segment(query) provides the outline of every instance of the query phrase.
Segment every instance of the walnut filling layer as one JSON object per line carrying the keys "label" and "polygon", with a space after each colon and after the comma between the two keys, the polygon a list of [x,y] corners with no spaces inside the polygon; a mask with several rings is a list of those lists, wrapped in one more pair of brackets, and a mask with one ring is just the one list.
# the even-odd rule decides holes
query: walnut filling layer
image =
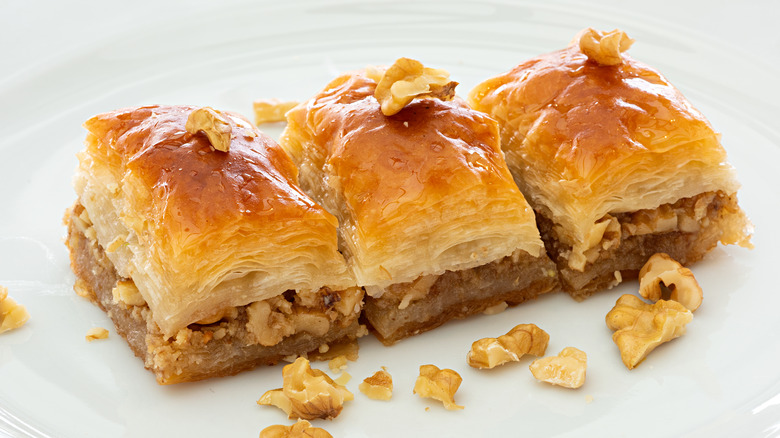
{"label": "walnut filling layer", "polygon": [[612,287],[626,278],[633,278],[647,259],[656,252],[665,252],[684,264],[690,264],[702,258],[706,252],[716,246],[718,241],[739,234],[744,224],[744,216],[737,204],[736,198],[720,192],[706,192],[693,197],[681,199],[671,204],[663,204],[658,208],[606,215],[595,224],[602,229],[601,239],[585,252],[587,262],[582,270],[573,269],[569,263],[571,247],[558,240],[555,224],[537,211],[537,220],[548,254],[557,263],[564,289],[577,299],[582,299],[601,289]]}
{"label": "walnut filling layer", "polygon": [[365,317],[374,329],[382,342],[389,345],[407,337],[436,328],[447,321],[481,313],[497,305],[509,304],[515,305],[557,288],[558,282],[554,264],[546,257],[533,257],[521,249],[509,256],[475,268],[457,271],[448,271],[438,276],[423,276],[411,282],[396,284],[384,289],[380,297],[367,296],[364,311]]}
{"label": "walnut filling layer", "polygon": [[147,368],[155,372],[159,383],[166,384],[234,374],[261,364],[274,364],[286,357],[317,350],[324,344],[345,342],[357,338],[359,330],[358,317],[361,310],[363,291],[359,287],[336,292],[326,288],[310,293],[296,293],[290,290],[281,296],[243,306],[226,309],[210,320],[200,321],[180,330],[171,338],[164,337],[152,317],[151,311],[130,279],[119,277],[104,250],[96,241],[94,231],[82,206],[77,203],[66,219],[69,233],[67,243],[71,253],[71,263],[77,278],[74,288],[78,294],[91,300],[104,310],[116,325],[118,333],[125,337],[137,356],[143,359]]}

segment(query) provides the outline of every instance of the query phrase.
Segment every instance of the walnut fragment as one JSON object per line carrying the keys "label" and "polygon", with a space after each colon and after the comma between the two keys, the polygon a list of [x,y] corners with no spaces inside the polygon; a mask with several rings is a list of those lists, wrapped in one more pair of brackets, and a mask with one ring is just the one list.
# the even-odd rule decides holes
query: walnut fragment
{"label": "walnut fragment", "polygon": [[202,131],[207,137],[211,145],[217,150],[228,153],[230,145],[232,132],[231,126],[226,116],[215,110],[209,107],[202,107],[191,112],[186,122],[185,129],[190,133],[195,134]]}
{"label": "walnut fragment", "polygon": [[525,354],[530,354],[536,356],[541,356],[545,353],[550,336],[543,330],[534,324],[519,324],[507,333],[497,338],[484,338],[474,342],[467,356],[467,363],[472,367],[482,369],[490,369],[508,362],[517,361]]}
{"label": "walnut fragment", "polygon": [[420,372],[415,384],[413,392],[421,397],[434,399],[442,402],[445,408],[449,410],[455,410],[464,409],[464,406],[457,405],[454,400],[454,396],[458,389],[462,381],[461,376],[453,370],[449,369],[440,369],[434,365],[429,364],[420,366]]}
{"label": "walnut fragment", "polygon": [[613,336],[613,340],[621,352],[621,359],[629,370],[635,368],[654,349],[660,345],[678,337],[685,333],[685,325],[691,321],[693,317],[692,312],[678,302],[669,300],[660,300],[653,304],[647,304],[634,295],[627,294],[620,297],[613,308],[606,316],[606,324],[612,330],[616,330]]}
{"label": "walnut fragment", "polygon": [[702,302],[703,292],[690,269],[685,267],[665,253],[657,253],[650,257],[639,273],[640,283],[639,292],[641,296],[654,302],[659,300],[663,297],[664,287],[670,291],[669,299],[680,303],[692,312],[698,309]]}
{"label": "walnut fragment", "polygon": [[[454,96],[455,88],[459,83],[449,80],[449,73],[444,70],[428,68],[418,61],[407,58],[399,58],[394,64],[387,69],[378,81],[374,95],[381,106],[382,113],[387,116],[394,115],[416,98],[436,98],[444,100],[451,100]],[[371,77],[377,78],[378,74],[376,70],[370,69],[367,74]]]}
{"label": "walnut fragment", "polygon": [[555,385],[573,389],[581,387],[585,383],[587,364],[587,355],[582,351],[573,347],[566,347],[556,356],[545,357],[535,360],[529,367],[532,373],[536,379]]}
{"label": "walnut fragment", "polygon": [[107,329],[100,327],[93,327],[87,331],[85,338],[88,342],[93,342],[91,341],[102,339],[108,339],[109,333]]}
{"label": "walnut fragment", "polygon": [[24,306],[19,304],[8,296],[7,288],[0,286],[0,334],[23,326],[29,319],[29,314]]}
{"label": "walnut fragment", "polygon": [[600,32],[591,28],[587,28],[579,33],[574,39],[574,43],[578,44],[582,52],[590,59],[602,65],[609,66],[623,64],[622,52],[628,50],[635,41],[629,37],[625,32],[616,29],[610,32]]}
{"label": "walnut fragment", "polygon": [[260,432],[259,438],[332,438],[332,435],[322,428],[314,427],[306,420],[298,420],[296,423],[290,426],[278,425],[274,425],[267,427]]}
{"label": "walnut fragment", "polygon": [[271,405],[276,406],[285,411],[290,419],[299,418],[309,420],[317,418],[324,419],[332,419],[338,416],[342,410],[344,402],[354,399],[353,394],[343,386],[335,382],[325,373],[316,369],[312,369],[307,359],[299,357],[292,364],[286,365],[283,369],[283,388],[272,390],[265,392],[257,402],[260,405]]}
{"label": "walnut fragment", "polygon": [[390,400],[392,397],[393,386],[392,377],[383,366],[382,369],[371,376],[367,377],[359,386],[359,390],[368,397],[375,400]]}

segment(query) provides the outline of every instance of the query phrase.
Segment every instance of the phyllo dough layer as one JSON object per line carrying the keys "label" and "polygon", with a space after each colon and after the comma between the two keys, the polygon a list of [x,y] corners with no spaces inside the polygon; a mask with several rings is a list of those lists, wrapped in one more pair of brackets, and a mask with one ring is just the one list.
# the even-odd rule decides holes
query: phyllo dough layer
{"label": "phyllo dough layer", "polygon": [[[557,288],[556,268],[544,251],[533,212],[512,179],[500,148],[497,124],[491,118],[471,109],[459,99],[449,100],[455,83],[447,83],[447,72],[428,69],[438,82],[430,95],[424,83],[426,69],[416,61],[403,58],[383,73],[376,74],[376,69],[345,74],[332,81],[325,89],[287,114],[288,124],[281,141],[301,169],[301,186],[339,218],[342,249],[359,283],[367,292],[363,314],[380,340],[386,344],[432,329],[448,321],[517,304]],[[399,101],[377,100],[378,92],[392,76],[407,78],[383,89],[402,89]],[[408,90],[420,97],[410,99]]]}
{"label": "phyllo dough layer", "polygon": [[166,337],[195,322],[217,318],[229,309],[281,295],[286,291],[315,292],[325,287],[340,291],[355,284],[337,247],[337,220],[296,187],[297,170],[281,148],[240,116],[222,113],[230,138],[228,151],[215,150],[203,132],[189,133],[185,126],[189,116],[197,108],[185,106],[151,106],[105,113],[92,118],[84,124],[89,131],[85,151],[79,154],[79,166],[75,184],[80,202],[88,213],[98,242],[120,277],[131,279],[150,309],[155,322]]}
{"label": "phyllo dough layer", "polygon": [[301,169],[301,187],[339,218],[343,249],[360,285],[367,286],[367,292],[393,284],[412,281],[423,275],[438,275],[447,270],[469,269],[507,256],[519,249],[537,258],[544,250],[535,225],[533,212],[512,180],[498,143],[497,126],[490,118],[472,110],[459,100],[447,101],[429,99],[413,101],[393,116],[384,116],[374,95],[377,83],[362,71],[339,76],[314,97],[288,112],[288,125],[281,142]]}
{"label": "phyllo dough layer", "polygon": [[[623,225],[615,216],[640,211],[650,211],[666,206],[659,214],[666,215],[661,231],[693,232],[695,228],[710,226],[708,221],[694,223],[680,215],[669,216],[672,204],[704,194],[719,194],[719,204],[729,208],[719,214],[715,240],[690,261],[695,260],[718,242],[749,246],[750,223],[736,204],[735,194],[739,186],[718,135],[700,112],[657,71],[621,52],[631,44],[614,32],[604,36],[590,30],[583,33],[568,48],[531,59],[506,72],[479,84],[470,92],[469,101],[474,108],[487,113],[498,121],[507,162],[519,186],[535,210],[551,223],[549,233],[559,247],[559,263],[572,271],[585,272]],[[698,215],[694,222],[702,220],[705,215]],[[611,60],[604,59],[611,49]]]}

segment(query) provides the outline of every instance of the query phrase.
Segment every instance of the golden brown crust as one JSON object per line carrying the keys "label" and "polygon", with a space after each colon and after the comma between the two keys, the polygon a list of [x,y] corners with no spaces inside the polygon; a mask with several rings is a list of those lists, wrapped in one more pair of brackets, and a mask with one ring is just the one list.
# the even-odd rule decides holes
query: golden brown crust
{"label": "golden brown crust", "polygon": [[[588,261],[586,252],[600,242],[604,227],[595,225],[606,216],[654,208],[703,193],[720,191],[733,196],[739,186],[717,134],[706,120],[675,87],[654,69],[623,54],[621,64],[603,65],[587,57],[576,43],[567,48],[531,59],[504,73],[479,84],[468,96],[472,106],[493,116],[501,125],[502,145],[513,176],[533,207],[555,224],[557,238],[572,250],[567,256],[570,269],[582,271]],[[749,246],[751,225],[739,209],[730,229],[721,235],[721,243]]]}
{"label": "golden brown crust", "polygon": [[360,71],[338,77],[311,99],[288,112],[288,125],[281,142],[301,169],[301,186],[319,202],[339,217],[345,252],[361,285],[385,287],[390,284],[413,280],[421,275],[439,274],[448,269],[466,269],[506,256],[519,247],[537,257],[541,248],[533,222],[533,213],[512,180],[498,143],[497,126],[490,118],[469,108],[461,100],[446,101],[427,99],[413,101],[395,115],[385,116],[373,94],[377,83]]}
{"label": "golden brown crust", "polygon": [[[195,107],[184,106],[170,107],[151,106],[110,112],[96,116],[85,122],[85,127],[102,142],[95,147],[117,172],[130,176],[137,176],[148,192],[150,199],[138,199],[136,204],[152,223],[159,224],[159,233],[165,233],[177,240],[185,240],[196,232],[205,234],[227,227],[232,227],[237,220],[245,224],[249,231],[263,227],[267,223],[310,214],[325,218],[335,225],[335,219],[322,213],[309,198],[296,188],[297,171],[294,165],[273,140],[256,130],[247,122],[243,124],[238,116],[231,119],[234,130],[229,153],[221,153],[214,150],[205,135],[188,133],[184,128],[189,114]],[[267,175],[267,178],[250,178],[249,175]],[[242,214],[246,210],[256,213],[250,216]],[[202,208],[205,202],[210,208]]]}
{"label": "golden brown crust", "polygon": [[[623,53],[623,63],[615,66],[605,66],[591,60],[574,45],[565,49],[537,57],[479,85],[471,92],[470,99],[476,108],[490,113],[499,100],[505,99],[506,119],[518,116],[526,118],[520,129],[513,125],[502,125],[513,131],[503,136],[514,139],[507,147],[520,148],[526,160],[540,159],[543,166],[568,179],[591,178],[602,174],[616,161],[635,158],[638,152],[662,153],[675,143],[717,137],[709,122],[657,71]],[[725,152],[721,147],[703,152],[714,155],[714,162],[725,162]],[[522,140],[530,133],[535,137],[524,144]]]}
{"label": "golden brown crust", "polygon": [[155,319],[166,334],[171,335],[187,324],[212,316],[225,308],[239,306],[280,294],[287,290],[317,290],[324,285],[341,289],[354,284],[337,249],[337,220],[296,187],[297,170],[285,152],[272,140],[239,116],[220,112],[230,132],[230,146],[227,152],[215,150],[203,132],[188,133],[185,127],[188,117],[197,108],[186,106],[152,106],[116,111],[96,116],[84,123],[89,131],[76,182],[77,193],[94,222],[98,240],[121,275],[132,279],[153,311]]}

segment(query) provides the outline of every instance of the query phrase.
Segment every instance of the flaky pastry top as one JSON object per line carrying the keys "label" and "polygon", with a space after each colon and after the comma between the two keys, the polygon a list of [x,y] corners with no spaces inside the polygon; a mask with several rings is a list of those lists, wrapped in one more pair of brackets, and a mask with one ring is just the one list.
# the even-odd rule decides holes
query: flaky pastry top
{"label": "flaky pastry top", "polygon": [[288,112],[288,126],[281,141],[301,169],[301,186],[339,218],[343,249],[360,285],[385,287],[390,284],[412,280],[420,276],[476,266],[510,254],[518,248],[538,257],[542,248],[532,211],[512,180],[500,148],[496,122],[471,109],[462,100],[416,99],[392,116],[384,116],[374,95],[377,83],[362,71],[339,76],[313,98]]}
{"label": "flaky pastry top", "polygon": [[584,263],[583,252],[601,239],[590,234],[604,231],[593,225],[606,214],[656,208],[660,205],[705,192],[720,190],[728,194],[735,193],[739,186],[718,135],[702,114],[659,72],[623,53],[621,63],[605,65],[589,58],[576,41],[568,48],[533,58],[506,72],[477,85],[469,94],[469,102],[473,107],[494,117],[501,126],[502,145],[510,168],[518,184],[533,206],[555,222],[559,237],[573,247],[572,267],[581,268]]}
{"label": "flaky pastry top", "polygon": [[186,106],[151,106],[117,111],[95,116],[85,123],[88,133],[85,151],[81,153],[76,189],[94,224],[99,242],[122,276],[132,278],[153,312],[155,320],[167,335],[188,324],[217,314],[227,307],[242,305],[281,294],[287,290],[317,290],[324,285],[339,289],[353,285],[342,256],[337,251],[337,220],[297,188],[297,169],[287,155],[275,142],[238,115],[221,112],[230,130],[229,152],[215,150],[203,132],[189,133],[185,127],[189,115],[198,108]]}

